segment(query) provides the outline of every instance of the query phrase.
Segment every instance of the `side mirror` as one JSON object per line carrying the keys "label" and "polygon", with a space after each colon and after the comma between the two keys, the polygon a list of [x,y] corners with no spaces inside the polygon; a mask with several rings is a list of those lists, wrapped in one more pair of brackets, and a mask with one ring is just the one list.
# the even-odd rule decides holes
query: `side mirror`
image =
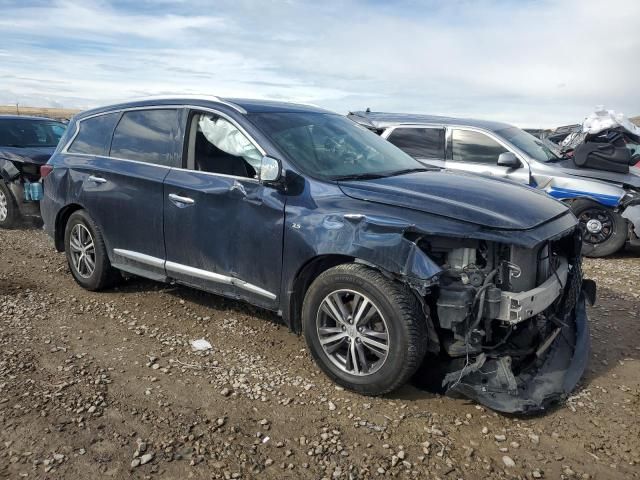
{"label": "side mirror", "polygon": [[505,152],[500,154],[497,161],[497,165],[512,168],[517,168],[521,167],[521,163],[513,152]]}
{"label": "side mirror", "polygon": [[276,184],[280,182],[282,174],[282,170],[281,166],[280,161],[274,158],[267,156],[263,156],[261,161],[260,174],[259,178],[262,183],[269,184]]}

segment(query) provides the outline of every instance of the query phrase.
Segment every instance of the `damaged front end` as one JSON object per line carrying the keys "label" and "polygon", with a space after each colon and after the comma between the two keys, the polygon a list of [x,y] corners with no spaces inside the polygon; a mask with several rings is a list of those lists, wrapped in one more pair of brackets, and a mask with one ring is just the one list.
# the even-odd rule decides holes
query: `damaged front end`
{"label": "damaged front end", "polygon": [[439,341],[439,353],[426,358],[420,373],[438,382],[447,395],[467,397],[498,411],[509,413],[534,413],[567,396],[581,378],[587,363],[590,346],[585,300],[593,302],[595,298],[595,283],[582,278],[580,249],[581,236],[578,228],[560,238],[544,242],[532,248],[482,240],[421,237],[416,239],[416,245],[442,268],[434,285],[426,290],[425,301]]}

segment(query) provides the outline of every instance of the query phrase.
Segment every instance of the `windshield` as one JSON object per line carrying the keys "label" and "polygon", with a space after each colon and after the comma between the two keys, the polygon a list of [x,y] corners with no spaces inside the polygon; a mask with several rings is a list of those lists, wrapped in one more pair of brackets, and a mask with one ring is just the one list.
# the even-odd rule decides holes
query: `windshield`
{"label": "windshield", "polygon": [[56,147],[60,138],[66,130],[66,125],[60,122],[42,120],[20,119],[0,119],[0,146],[15,147]]}
{"label": "windshield", "polygon": [[287,113],[259,113],[249,115],[253,123],[275,142],[294,164],[304,172],[314,177],[332,180],[384,177],[419,170],[426,170],[423,165],[393,145],[372,132],[337,114],[285,112]]}
{"label": "windshield", "polygon": [[526,132],[516,127],[510,127],[495,132],[534,159],[542,162],[546,162],[558,160],[561,157],[553,151],[548,145],[544,144],[541,140]]}

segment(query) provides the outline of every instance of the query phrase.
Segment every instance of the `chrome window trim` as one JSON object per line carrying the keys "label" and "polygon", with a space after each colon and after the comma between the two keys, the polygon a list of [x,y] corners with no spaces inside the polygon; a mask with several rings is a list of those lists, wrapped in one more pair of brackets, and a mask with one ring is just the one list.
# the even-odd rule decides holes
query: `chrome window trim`
{"label": "chrome window trim", "polygon": [[271,300],[275,300],[277,295],[262,288],[238,278],[228,276],[193,267],[151,256],[134,251],[116,248],[113,253],[127,259],[131,260],[157,268],[164,268],[167,272],[180,273],[192,277],[221,284],[237,286],[242,289],[267,298]]}
{"label": "chrome window trim", "polygon": [[116,109],[98,113],[88,116],[76,121],[75,131],[74,134],[66,144],[60,153],[64,154],[87,157],[98,157],[123,161],[146,165],[155,166],[168,169],[172,169],[225,178],[230,178],[259,183],[259,179],[253,178],[193,170],[187,168],[162,165],[154,163],[111,156],[109,155],[99,155],[69,152],[68,149],[75,140],[80,130],[80,122],[100,116],[116,113],[124,113],[129,111],[163,109],[185,109],[196,110],[215,114],[224,118],[234,125],[257,149],[264,157],[267,153],[252,136],[240,125],[235,120],[225,113],[210,107],[182,104],[184,105],[163,105],[139,106]]}
{"label": "chrome window trim", "polygon": [[216,102],[232,108],[238,112],[246,115],[248,112],[242,107],[234,103],[213,95],[203,95],[185,94],[183,95],[161,95],[142,97],[129,100],[129,102],[171,100],[173,101],[182,99],[189,100],[200,100]]}

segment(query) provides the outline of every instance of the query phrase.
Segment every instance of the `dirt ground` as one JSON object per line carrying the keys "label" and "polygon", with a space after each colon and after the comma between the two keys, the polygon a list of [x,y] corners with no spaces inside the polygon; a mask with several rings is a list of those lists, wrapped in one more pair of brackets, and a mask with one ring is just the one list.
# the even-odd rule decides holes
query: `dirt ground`
{"label": "dirt ground", "polygon": [[[640,251],[628,252],[611,259],[586,261],[586,273],[599,284],[599,304],[590,310],[593,350],[586,378],[567,402],[538,417],[503,416],[467,401],[442,397],[407,386],[390,396],[372,399],[347,392],[330,383],[312,362],[302,338],[290,333],[271,313],[185,288],[131,279],[117,289],[99,293],[86,292],[76,285],[68,272],[64,256],[55,252],[44,232],[29,227],[0,233],[0,478],[58,478],[340,478],[361,479],[386,477],[444,479],[504,478],[562,478],[604,479],[640,478]],[[213,350],[193,354],[188,341],[201,338],[211,341]]]}
{"label": "dirt ground", "polygon": [[80,111],[76,109],[55,108],[39,107],[30,107],[11,105],[7,106],[0,106],[0,114],[19,115],[29,115],[40,116],[57,119],[69,119]]}

